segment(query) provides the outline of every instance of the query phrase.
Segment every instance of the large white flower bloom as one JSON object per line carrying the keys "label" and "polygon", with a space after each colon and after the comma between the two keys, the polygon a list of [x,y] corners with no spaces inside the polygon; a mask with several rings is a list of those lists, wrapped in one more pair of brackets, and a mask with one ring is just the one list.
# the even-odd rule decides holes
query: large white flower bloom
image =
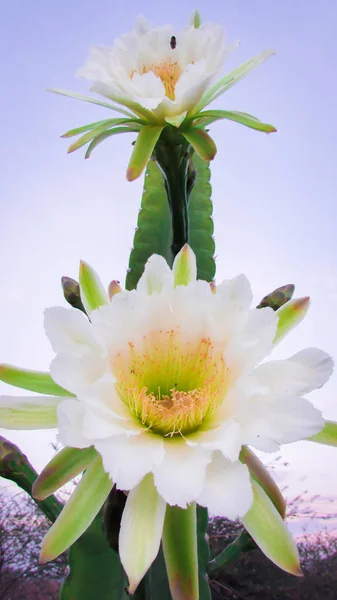
{"label": "large white flower bloom", "polygon": [[119,103],[127,106],[130,101],[151,111],[156,121],[162,122],[173,116],[182,116],[181,120],[196,106],[211,83],[222,68],[225,60],[232,48],[226,44],[223,28],[219,24],[207,23],[195,28],[193,24],[177,33],[171,25],[152,28],[146,18],[138,17],[133,31],[118,38],[112,47],[97,45],[91,47],[89,57],[84,67],[79,70],[77,74],[93,82],[91,90]]}
{"label": "large white flower bloom", "polygon": [[123,117],[106,119],[68,131],[63,137],[81,136],[68,148],[69,153],[87,144],[86,159],[90,156],[96,146],[111,136],[121,133],[139,133],[127,171],[127,179],[132,180],[139,176],[153,152],[164,128],[172,125],[204,160],[212,160],[216,153],[216,145],[204,128],[219,119],[229,119],[259,131],[270,133],[276,131],[275,127],[258,119],[247,113],[229,110],[202,110],[242,79],[253,69],[273,54],[273,50],[266,50],[218,80],[214,80],[220,72],[227,56],[237,44],[230,46],[226,42],[223,28],[219,24],[210,23],[200,24],[200,16],[195,13],[189,26],[177,33],[170,25],[153,28],[144,17],[138,17],[133,31],[118,38],[112,47],[98,45],[92,46],[86,64],[76,73],[92,82],[91,91],[108,98],[109,102],[57,89],[51,91],[103,106],[121,113]]}
{"label": "large white flower bloom", "polygon": [[244,276],[223,282],[214,293],[207,282],[196,280],[194,263],[188,285],[179,285],[179,263],[187,251],[190,262],[195,256],[185,248],[172,271],[162,257],[155,255],[149,260],[136,291],[118,293],[107,303],[90,314],[91,323],[81,312],[63,308],[47,309],[45,320],[47,334],[57,355],[51,366],[51,375],[58,384],[75,394],[77,398],[64,400],[58,407],[59,438],[63,445],[82,448],[93,445],[102,456],[104,468],[118,488],[128,490],[135,488],[149,472],[153,474],[155,487],[166,503],[183,507],[194,501],[206,506],[214,513],[232,518],[245,515],[251,504],[252,496],[248,470],[238,459],[242,445],[249,444],[260,450],[274,451],[282,444],[306,438],[320,430],[324,424],[321,415],[303,395],[324,384],[332,371],[332,361],[324,352],[314,349],[304,350],[287,360],[259,364],[272,350],[279,318],[271,308],[250,309],[252,298],[249,284]]}
{"label": "large white flower bloom", "polygon": [[[130,591],[134,590],[157,554],[162,534],[167,505],[188,508],[196,503],[208,507],[213,514],[234,518],[240,517],[253,536],[266,527],[260,511],[268,511],[275,536],[282,535],[282,544],[271,552],[266,541],[263,550],[285,569],[298,574],[297,553],[280,516],[269,499],[251,478],[248,466],[254,474],[254,456],[246,445],[268,452],[278,449],[281,444],[308,438],[321,430],[324,424],[321,414],[303,395],[325,384],[332,371],[332,359],[323,351],[313,348],[303,350],[286,360],[262,362],[285,331],[284,315],[294,319],[294,308],[308,304],[302,300],[279,313],[269,308],[251,309],[252,295],[248,281],[243,275],[214,286],[197,279],[194,253],[186,245],[176,258],[171,271],[163,257],[152,255],[135,291],[121,291],[117,284],[110,287],[111,301],[94,271],[83,262],[80,274],[81,297],[90,319],[77,309],[49,308],[45,316],[46,332],[57,355],[51,365],[51,378],[5,366],[0,378],[27,389],[55,394],[47,397],[3,397],[0,401],[0,426],[16,428],[58,427],[60,440],[66,447],[46,468],[34,485],[37,498],[43,498],[85,468],[86,473],[43,543],[42,558],[48,560],[65,550],[88,526],[99,510],[113,485],[129,493],[123,515],[119,542],[121,559],[130,581]],[[134,554],[134,544],[139,544],[139,552]],[[269,493],[274,493],[269,481]]]}

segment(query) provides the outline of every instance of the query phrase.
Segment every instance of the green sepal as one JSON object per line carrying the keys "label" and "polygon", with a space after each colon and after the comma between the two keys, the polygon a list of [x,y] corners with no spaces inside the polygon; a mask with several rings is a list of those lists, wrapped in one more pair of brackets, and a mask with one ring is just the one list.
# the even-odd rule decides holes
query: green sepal
{"label": "green sepal", "polygon": [[87,313],[89,314],[94,310],[106,304],[109,304],[109,299],[106,291],[97,274],[93,268],[85,262],[81,260],[79,275],[79,282],[82,301]]}
{"label": "green sepal", "polygon": [[258,483],[260,485],[271,500],[278,511],[282,518],[285,518],[286,510],[286,503],[279,488],[262,462],[255,454],[255,453],[246,446],[243,446],[240,453],[240,458],[241,462],[247,465],[251,475]]}
{"label": "green sepal", "polygon": [[261,486],[253,479],[251,479],[254,497],[253,504],[245,516],[240,519],[248,532],[265,555],[278,566],[285,571],[297,576],[301,576],[302,574],[299,563],[298,551],[295,543],[284,521],[275,506]]}
{"label": "green sepal", "polygon": [[189,245],[185,244],[178,254],[176,256],[173,263],[172,270],[173,275],[174,279],[174,285],[175,287],[183,285],[186,286],[191,282],[196,280],[196,261],[195,256]]}
{"label": "green sepal", "polygon": [[[217,120],[221,119],[225,119],[236,122],[245,126],[252,129],[263,132],[268,133],[277,132],[276,128],[272,125],[263,122],[251,115],[247,113],[235,111],[217,110],[211,110],[202,112],[197,115],[194,115],[193,120],[196,119],[195,125],[199,125],[199,119],[201,119],[200,124],[210,124]],[[207,121],[203,121],[203,119],[207,119]]]}
{"label": "green sepal", "polygon": [[109,131],[110,135],[112,135],[113,128],[118,125],[124,125],[125,119],[121,118],[119,119],[112,119],[110,122],[99,125],[91,129],[70,145],[67,152],[71,153],[77,150],[102,134]]}
{"label": "green sepal", "polygon": [[275,53],[272,49],[268,49],[263,51],[226,75],[213,85],[204,95],[194,110],[193,115],[200,113],[200,111],[233,86],[244,78],[255,68]]}
{"label": "green sepal", "polygon": [[135,117],[133,113],[121,108],[115,104],[108,103],[91,97],[76,93],[71,92],[61,89],[47,89],[46,91],[71,98],[76,99],[97,105],[106,108],[113,110],[134,119]]}
{"label": "green sepal", "polygon": [[114,135],[125,133],[134,133],[140,131],[135,127],[131,128],[124,126],[122,127],[116,127],[103,132],[93,139],[89,145],[85,154],[85,159],[89,159],[93,151],[98,145],[110,137]]}
{"label": "green sepal", "polygon": [[60,401],[58,397],[52,396],[2,396],[0,399],[0,426],[7,429],[20,430],[52,429],[57,428],[58,421],[57,416],[57,408]]}
{"label": "green sepal", "polygon": [[107,119],[98,121],[70,130],[65,133],[61,135],[61,138],[65,138],[64,139],[76,136],[91,130],[101,127],[105,125],[108,127],[123,123],[132,123],[140,121],[134,116],[134,120],[126,118],[121,118]]}
{"label": "green sepal", "polygon": [[34,483],[32,491],[34,498],[41,500],[45,499],[76,476],[83,472],[97,455],[96,451],[93,447],[81,449],[75,448],[65,447],[53,457],[51,461],[46,465]]}
{"label": "green sepal", "polygon": [[337,422],[326,420],[323,429],[318,433],[313,435],[306,440],[318,443],[331,446],[337,446]]}
{"label": "green sepal", "polygon": [[136,141],[129,163],[127,170],[127,177],[128,181],[132,181],[139,177],[151,157],[152,153],[164,127],[163,125],[149,125],[142,128],[137,137]]}
{"label": "green sepal", "polygon": [[305,297],[301,298],[296,298],[289,301],[276,311],[278,318],[277,331],[273,343],[277,343],[304,319],[309,307],[310,301],[310,297]]}
{"label": "green sepal", "polygon": [[196,128],[192,128],[187,131],[183,131],[182,133],[185,138],[191,145],[194,149],[197,154],[205,161],[209,161],[213,160],[216,154],[217,150],[215,143],[206,131]]}
{"label": "green sepal", "polygon": [[7,364],[0,364],[0,380],[10,385],[23,389],[46,395],[61,396],[71,397],[74,395],[57,384],[51,377],[49,373],[20,368]]}
{"label": "green sepal", "polygon": [[169,584],[170,590],[173,600],[199,600],[198,562],[197,545],[197,535],[196,504],[192,503],[186,509],[182,509],[177,506],[167,506],[164,524],[162,543]]}
{"label": "green sepal", "polygon": [[98,455],[90,464],[63,509],[56,521],[44,538],[42,544],[40,558],[40,562],[44,563],[52,560],[61,554],[71,546],[86,530],[99,512],[113,485],[108,475],[103,469],[101,457]]}
{"label": "green sepal", "polygon": [[288,285],[281,286],[265,296],[257,306],[257,308],[271,307],[275,311],[288,302],[293,296],[296,287],[292,284],[286,284]]}
{"label": "green sepal", "polygon": [[190,24],[196,29],[197,29],[200,27],[201,23],[201,16],[198,10],[194,10],[191,16],[190,20]]}

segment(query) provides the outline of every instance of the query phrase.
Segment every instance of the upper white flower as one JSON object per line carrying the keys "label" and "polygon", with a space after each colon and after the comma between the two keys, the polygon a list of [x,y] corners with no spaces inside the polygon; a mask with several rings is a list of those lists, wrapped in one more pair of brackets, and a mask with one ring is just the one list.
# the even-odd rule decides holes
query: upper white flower
{"label": "upper white flower", "polygon": [[226,44],[224,30],[220,25],[211,23],[201,25],[197,28],[192,24],[178,33],[169,25],[153,28],[144,17],[138,17],[133,32],[123,35],[115,41],[113,47],[97,45],[91,47],[89,57],[84,67],[79,70],[77,74],[93,82],[91,90],[122,104],[127,100],[151,111],[158,120],[186,114],[197,105],[203,95],[223,66],[225,59],[232,48]]}
{"label": "upper white flower", "polygon": [[[223,282],[214,291],[207,282],[196,280],[195,256],[186,246],[177,257],[172,272],[162,257],[155,255],[150,258],[136,290],[117,293],[101,307],[90,312],[90,322],[83,313],[73,309],[53,308],[46,311],[46,332],[57,355],[51,366],[52,379],[77,396],[60,401],[58,408],[59,439],[64,445],[80,448],[94,446],[102,457],[104,468],[118,488],[129,490],[136,488],[147,474],[152,473],[155,487],[165,503],[182,507],[194,501],[209,508],[213,513],[231,518],[244,515],[252,504],[252,492],[248,468],[239,461],[241,446],[248,444],[262,451],[275,451],[281,444],[307,438],[322,429],[323,420],[319,411],[303,396],[326,382],[332,371],[332,360],[326,353],[312,348],[301,351],[289,359],[260,363],[272,350],[278,322],[278,315],[271,308],[251,309],[252,296],[248,280],[243,275]],[[83,301],[91,307],[82,285]]]}

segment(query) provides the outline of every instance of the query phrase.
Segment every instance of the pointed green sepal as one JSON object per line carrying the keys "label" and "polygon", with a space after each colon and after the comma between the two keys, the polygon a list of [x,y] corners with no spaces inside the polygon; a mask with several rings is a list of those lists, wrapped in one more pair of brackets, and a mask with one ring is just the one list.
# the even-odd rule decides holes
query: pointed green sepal
{"label": "pointed green sepal", "polygon": [[186,509],[182,509],[177,506],[167,506],[163,532],[163,548],[170,590],[173,600],[199,600],[198,565],[197,538],[196,515],[196,504],[192,503]]}
{"label": "pointed green sepal", "polygon": [[286,503],[279,488],[262,462],[247,446],[243,446],[240,453],[240,460],[248,466],[251,475],[258,483],[260,485],[271,500],[278,511],[282,518],[284,518],[286,513]]}
{"label": "pointed green sepal", "polygon": [[88,131],[77,140],[70,145],[67,152],[71,153],[77,150],[88,143],[95,138],[108,131],[112,133],[115,130],[111,129],[118,125],[124,124],[125,120],[121,118],[119,119],[116,118],[97,126]]}
{"label": "pointed green sepal", "polygon": [[79,283],[75,280],[64,275],[61,279],[61,283],[65,300],[74,308],[80,310],[86,314],[86,312],[81,299],[80,288]]}
{"label": "pointed green sepal", "polygon": [[97,456],[91,463],[69,499],[63,509],[59,517],[43,539],[40,557],[40,562],[45,563],[52,560],[61,554],[71,546],[87,529],[97,515],[113,486],[112,482],[108,475],[103,469],[101,457]]}
{"label": "pointed green sepal", "polygon": [[176,256],[173,265],[172,270],[174,278],[174,283],[175,287],[183,285],[187,286],[191,282],[196,280],[197,274],[196,258],[194,253],[188,244],[185,244]]}
{"label": "pointed green sepal", "polygon": [[[107,119],[94,122],[74,129],[70,130],[60,136],[65,139],[72,137],[91,131],[96,130],[96,135],[98,134],[97,130],[100,129],[104,130],[112,127],[119,124],[123,123],[133,123],[133,120],[128,118],[119,118]],[[135,121],[139,121],[135,116],[134,119]]]}
{"label": "pointed green sepal", "polygon": [[96,272],[90,265],[83,261],[80,262],[79,281],[82,302],[88,314],[89,314],[94,310],[104,305],[109,303],[108,295]]}
{"label": "pointed green sepal", "polygon": [[46,396],[33,397],[25,396],[18,397],[14,396],[0,396],[0,427],[11,429],[23,430],[46,429],[52,429],[57,427],[57,407],[60,401],[58,397]]}
{"label": "pointed green sepal", "polygon": [[246,529],[256,543],[267,557],[278,566],[285,571],[297,576],[302,576],[297,547],[286,525],[278,511],[266,493],[256,481],[252,478],[251,482],[254,496],[253,504],[245,516],[241,520]]}
{"label": "pointed green sepal", "polygon": [[119,539],[119,551],[121,561],[129,580],[129,593],[133,594],[158,554],[163,528],[166,507],[166,503],[158,493],[153,483],[153,475],[149,472],[138,485],[129,492],[122,518]]}
{"label": "pointed green sepal", "polygon": [[198,10],[195,9],[192,14],[190,20],[190,25],[197,29],[200,27],[201,23],[201,16]]}
{"label": "pointed green sepal", "polygon": [[121,108],[115,104],[107,103],[91,97],[76,93],[71,92],[61,89],[47,89],[46,91],[71,98],[76,99],[97,105],[106,108],[113,110],[134,119],[136,117],[132,113]]}
{"label": "pointed green sepal", "polygon": [[303,298],[297,298],[291,300],[285,304],[279,309],[276,312],[278,319],[277,331],[273,343],[277,343],[295,327],[303,320],[308,310],[310,302],[310,297],[305,297]]}
{"label": "pointed green sepal", "polygon": [[49,373],[20,368],[7,364],[0,364],[0,380],[10,385],[23,389],[38,393],[49,395],[70,397],[74,395],[57,384],[51,377]]}
{"label": "pointed green sepal", "polygon": [[204,108],[229,89],[244,78],[254,69],[275,53],[272,49],[268,49],[263,51],[226,75],[213,85],[204,95],[195,109],[194,114],[197,114]]}
{"label": "pointed green sepal", "polygon": [[113,119],[106,119],[104,120],[96,121],[73,129],[68,131],[60,136],[61,138],[65,139],[76,136],[91,130],[97,127],[101,126],[105,124],[107,125],[113,121]]}
{"label": "pointed green sepal", "polygon": [[89,159],[93,151],[98,145],[110,137],[114,135],[125,133],[132,133],[140,131],[135,125],[132,129],[126,126],[120,127],[116,127],[103,132],[93,139],[89,145],[85,154],[85,159]]}
{"label": "pointed green sepal", "polygon": [[319,433],[315,434],[306,440],[318,443],[331,446],[337,446],[337,422],[326,420],[323,429]]}
{"label": "pointed green sepal", "polygon": [[191,145],[195,151],[203,160],[208,161],[213,160],[216,154],[217,150],[215,143],[206,131],[196,128],[192,128],[187,131],[181,132],[185,138]]}
{"label": "pointed green sepal", "polygon": [[272,292],[268,294],[262,299],[257,308],[271,307],[275,311],[292,299],[296,287],[292,284],[287,284],[276,289]]}
{"label": "pointed green sepal", "polygon": [[215,110],[210,110],[198,114],[200,115],[195,115],[195,119],[207,119],[209,124],[217,120],[221,119],[225,119],[236,122],[245,126],[252,129],[263,132],[268,133],[277,132],[276,128],[272,125],[263,122],[251,115],[247,113],[235,111]]}
{"label": "pointed green sepal", "polygon": [[154,126],[144,126],[139,133],[130,159],[127,171],[127,180],[132,181],[140,176],[152,154],[155,146],[160,136],[164,126]]}
{"label": "pointed green sepal", "polygon": [[48,464],[44,468],[33,485],[32,492],[33,497],[39,500],[43,500],[52,494],[86,469],[97,455],[97,453],[93,447],[81,449],[66,447],[56,454]]}

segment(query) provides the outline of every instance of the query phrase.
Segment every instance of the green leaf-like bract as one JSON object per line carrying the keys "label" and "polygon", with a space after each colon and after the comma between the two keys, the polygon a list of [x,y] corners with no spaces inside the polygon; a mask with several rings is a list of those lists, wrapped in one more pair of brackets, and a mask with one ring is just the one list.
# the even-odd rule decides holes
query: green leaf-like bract
{"label": "green leaf-like bract", "polygon": [[[143,196],[134,239],[134,247],[130,254],[129,269],[126,279],[126,288],[130,290],[135,288],[143,272],[146,261],[154,253],[161,255],[169,262],[171,257],[170,249],[172,233],[171,217],[162,176],[156,164],[150,160],[146,171]],[[189,214],[189,243],[196,255],[197,263],[197,278],[211,281],[214,277],[215,273],[213,229],[210,172],[208,163],[194,155],[193,160],[196,171],[196,181],[190,197],[188,208]]]}

